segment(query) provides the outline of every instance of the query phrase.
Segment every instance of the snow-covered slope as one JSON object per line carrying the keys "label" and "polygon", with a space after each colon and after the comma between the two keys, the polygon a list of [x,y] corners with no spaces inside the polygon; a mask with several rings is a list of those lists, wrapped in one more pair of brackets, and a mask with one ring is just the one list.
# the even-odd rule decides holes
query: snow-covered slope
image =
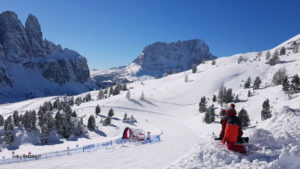
{"label": "snow-covered slope", "polygon": [[[285,55],[279,56],[280,62],[274,66],[266,64],[265,56],[267,51],[262,51],[262,56],[258,57],[259,53],[238,54],[230,57],[218,58],[214,66],[209,62],[199,65],[197,73],[192,73],[191,70],[171,75],[164,78],[147,80],[142,83],[138,81],[128,84],[131,92],[131,101],[126,98],[126,92],[103,100],[97,100],[72,107],[81,116],[85,116],[85,122],[90,114],[94,114],[94,108],[98,104],[102,107],[102,114],[106,115],[109,108],[114,108],[116,117],[121,119],[124,113],[133,114],[138,121],[136,128],[143,128],[154,133],[163,133],[161,136],[162,142],[143,146],[119,147],[96,152],[84,153],[44,160],[39,160],[30,162],[5,165],[0,168],[24,168],[25,164],[29,168],[130,168],[285,168],[298,169],[300,165],[299,161],[300,133],[300,93],[294,94],[291,99],[282,90],[282,86],[272,86],[272,75],[280,68],[285,67],[289,76],[299,73],[300,53],[293,53],[289,45],[299,38],[294,38],[286,43],[271,50],[272,54],[276,50],[284,47],[288,50]],[[244,131],[244,136],[250,136],[250,142],[246,145],[248,153],[244,155],[228,151],[224,145],[214,141],[212,137],[217,136],[221,128],[218,117],[216,123],[208,124],[203,122],[204,114],[198,112],[198,104],[202,96],[209,97],[208,105],[212,104],[212,95],[217,94],[219,88],[222,83],[228,88],[232,88],[234,93],[239,94],[240,102],[236,103],[237,112],[244,107],[248,112],[251,122],[250,127]],[[38,146],[31,144],[22,144],[14,152],[19,154],[26,153],[29,149],[33,154],[64,149],[68,146],[73,147],[77,144],[82,145],[103,140],[108,140],[121,135],[123,130],[127,125],[117,120],[112,121],[118,127],[105,127],[98,124],[100,119],[96,119],[99,128],[107,137],[91,132],[88,138],[81,138],[76,141],[62,139],[60,144]],[[46,100],[55,100],[51,97],[25,101],[19,103],[0,105],[0,111],[6,118],[12,111],[17,109],[21,111],[35,109]],[[247,97],[248,89],[244,89],[243,85],[245,80],[249,77],[253,79],[258,76],[263,80],[260,89],[252,90],[253,96]],[[268,98],[272,108],[272,119],[261,121],[262,102]],[[0,154],[9,156],[11,151],[4,149]],[[91,92],[92,98],[96,99],[98,91]],[[239,56],[243,56],[244,61],[238,64]],[[146,100],[138,100],[143,92]],[[221,107],[216,103],[217,108],[216,113]],[[185,80],[188,75],[188,81]]]}
{"label": "snow-covered slope", "polygon": [[211,60],[217,58],[210,53],[208,45],[203,41],[199,39],[193,39],[195,40],[180,41],[169,43],[161,42],[157,42],[149,45],[145,47],[143,51],[133,62],[126,66],[121,67],[102,70],[96,70],[91,73],[93,79],[95,79],[100,87],[105,87],[108,85],[115,84],[119,82],[133,82],[131,81],[150,79],[156,76],[161,78],[164,73],[172,74],[171,73],[186,71],[191,68],[193,64],[198,65],[204,60]]}
{"label": "snow-covered slope", "polygon": [[88,86],[90,74],[86,59],[76,52],[62,47],[51,42],[43,39],[41,28],[37,18],[31,14],[28,17],[24,27],[15,13],[10,11],[7,11],[0,14],[0,103],[22,100],[32,98],[52,95],[75,94],[87,91],[89,88]]}

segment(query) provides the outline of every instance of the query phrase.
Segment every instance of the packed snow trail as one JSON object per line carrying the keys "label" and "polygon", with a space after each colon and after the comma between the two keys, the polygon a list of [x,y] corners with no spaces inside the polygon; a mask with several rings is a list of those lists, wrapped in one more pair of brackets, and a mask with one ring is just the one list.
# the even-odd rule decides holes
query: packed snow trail
{"label": "packed snow trail", "polygon": [[[148,118],[149,122],[156,126],[163,131],[163,135],[161,137],[161,142],[144,146],[128,147],[122,148],[106,149],[99,151],[60,157],[59,160],[57,158],[33,161],[26,163],[26,167],[31,168],[76,168],[80,169],[85,168],[88,166],[92,168],[126,168],[130,169],[135,168],[162,168],[166,167],[171,163],[177,160],[192,148],[200,139],[196,133],[184,126],[173,116],[168,116],[168,113],[153,113],[135,110],[131,110],[130,107],[118,108],[113,108],[117,111],[125,110],[129,113],[134,113]],[[21,163],[17,164],[11,164],[0,167],[2,168],[24,168],[24,164]],[[158,103],[154,103],[160,106],[156,107],[162,110],[160,112],[168,111],[163,109],[169,108],[169,105],[165,105]]]}

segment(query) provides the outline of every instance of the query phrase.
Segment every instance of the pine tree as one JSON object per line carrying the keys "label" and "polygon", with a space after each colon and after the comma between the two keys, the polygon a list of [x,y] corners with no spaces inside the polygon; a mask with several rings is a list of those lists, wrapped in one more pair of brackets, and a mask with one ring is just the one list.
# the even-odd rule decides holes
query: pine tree
{"label": "pine tree", "polygon": [[219,90],[218,97],[218,102],[220,105],[224,105],[222,104],[224,103],[226,99],[225,100],[227,90],[223,83],[222,83]]}
{"label": "pine tree", "polygon": [[185,74],[184,81],[187,82],[188,82],[188,76],[189,75]]}
{"label": "pine tree", "polygon": [[4,119],[2,115],[0,115],[0,126],[3,126],[4,124]]}
{"label": "pine tree", "polygon": [[122,86],[122,91],[124,91],[128,90],[127,86],[128,85],[124,84]]}
{"label": "pine tree", "polygon": [[268,99],[264,101],[262,106],[261,117],[262,120],[265,120],[272,117],[271,111],[270,108],[269,100]]}
{"label": "pine tree", "polygon": [[99,90],[97,98],[98,98],[98,100],[104,99],[104,94],[103,90]]}
{"label": "pine tree", "polygon": [[68,102],[70,106],[74,106],[74,97],[72,96],[69,100]]}
{"label": "pine tree", "polygon": [[236,103],[240,102],[239,96],[237,94],[234,101]]}
{"label": "pine tree", "polygon": [[276,65],[279,61],[278,51],[275,51],[273,54],[272,58],[266,63],[270,64],[272,66]]}
{"label": "pine tree", "polygon": [[144,93],[143,91],[140,97],[140,100],[146,100],[145,97]]}
{"label": "pine tree", "polygon": [[92,100],[91,95],[89,92],[85,97],[85,101],[88,102]]}
{"label": "pine tree", "polygon": [[109,96],[113,95],[113,92],[114,90],[112,86],[109,88]]}
{"label": "pine tree", "polygon": [[213,95],[212,101],[215,102],[217,101],[217,99],[216,95]]}
{"label": "pine tree", "polygon": [[167,77],[168,75],[168,73],[166,71],[164,74],[163,72],[163,77]]}
{"label": "pine tree", "polygon": [[197,71],[197,67],[194,63],[192,66],[192,73],[196,73]]}
{"label": "pine tree", "polygon": [[15,126],[19,126],[20,122],[18,111],[14,111],[13,115],[13,119]]}
{"label": "pine tree", "polygon": [[216,60],[214,58],[211,63],[212,65],[216,65]]}
{"label": "pine tree", "polygon": [[262,82],[260,78],[258,77],[256,77],[256,78],[253,85],[253,89],[256,90],[254,89],[259,89],[260,85]]}
{"label": "pine tree", "polygon": [[80,106],[80,105],[82,102],[82,98],[81,97],[77,97],[75,100],[75,104],[78,106]]}
{"label": "pine tree", "polygon": [[12,118],[10,115],[5,121],[4,127],[5,133],[5,140],[6,144],[12,145],[13,141],[14,141],[13,130],[13,125]]}
{"label": "pine tree", "polygon": [[47,125],[44,124],[41,128],[41,143],[44,144],[48,143],[49,130]]}
{"label": "pine tree", "polygon": [[239,64],[244,60],[243,57],[244,56],[240,56],[238,59],[238,64]]}
{"label": "pine tree", "polygon": [[250,90],[248,90],[248,97],[251,97],[252,95]]}
{"label": "pine tree", "polygon": [[244,108],[242,109],[241,110],[238,114],[238,117],[242,123],[242,129],[243,129],[247,128],[250,124],[250,120],[247,112]]}
{"label": "pine tree", "polygon": [[95,112],[96,116],[100,114],[101,110],[100,106],[98,104],[95,109]]}
{"label": "pine tree", "polygon": [[287,77],[286,73],[286,69],[284,68],[279,68],[281,69],[277,70],[278,71],[274,73],[272,81],[274,85],[278,85],[283,84],[283,81],[285,77],[286,75]]}
{"label": "pine tree", "polygon": [[234,96],[232,92],[232,90],[230,87],[226,92],[226,93],[225,97],[224,102],[227,103],[233,102]]}
{"label": "pine tree", "polygon": [[288,79],[288,78],[289,77],[285,76],[283,81],[282,84],[282,90],[286,92],[287,91],[289,90],[290,85]]}
{"label": "pine tree", "polygon": [[108,125],[112,124],[111,123],[111,118],[109,117],[108,116],[105,120],[105,124]]}
{"label": "pine tree", "polygon": [[244,87],[245,89],[250,87],[251,83],[251,78],[249,76],[246,82],[245,81]]}
{"label": "pine tree", "polygon": [[299,74],[297,74],[293,76],[291,82],[293,84],[297,87],[299,87],[300,85],[300,79],[298,75]]}
{"label": "pine tree", "polygon": [[92,131],[94,131],[96,127],[95,117],[92,115],[91,115],[88,120],[88,123],[87,128]]}
{"label": "pine tree", "polygon": [[200,101],[199,105],[199,109],[200,113],[202,113],[206,111],[207,109],[207,103],[206,98],[207,97],[203,96]]}
{"label": "pine tree", "polygon": [[72,113],[72,117],[77,117],[77,114],[74,110]]}
{"label": "pine tree", "polygon": [[266,60],[269,60],[271,56],[271,55],[270,51],[267,51],[266,56]]}
{"label": "pine tree", "polygon": [[286,48],[285,47],[281,47],[280,51],[280,55],[285,55],[286,53]]}
{"label": "pine tree", "polygon": [[80,136],[85,132],[84,125],[78,120],[76,120],[75,124],[76,124],[74,128],[76,129],[74,129],[74,133],[76,136]]}
{"label": "pine tree", "polygon": [[215,121],[215,110],[214,105],[213,105],[209,106],[209,107],[205,113],[205,115],[203,121],[208,124],[209,124]]}
{"label": "pine tree", "polygon": [[114,116],[114,110],[111,108],[108,113],[108,117],[110,117],[110,118]]}
{"label": "pine tree", "polygon": [[131,94],[129,89],[126,94],[126,97],[129,101],[131,98]]}
{"label": "pine tree", "polygon": [[126,122],[127,118],[127,113],[125,113],[123,118],[122,121],[125,122]]}

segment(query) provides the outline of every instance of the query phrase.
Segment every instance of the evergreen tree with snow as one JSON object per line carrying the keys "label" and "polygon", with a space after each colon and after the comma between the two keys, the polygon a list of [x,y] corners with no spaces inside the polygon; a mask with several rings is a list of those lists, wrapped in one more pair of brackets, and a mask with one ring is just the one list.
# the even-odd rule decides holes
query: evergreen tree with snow
{"label": "evergreen tree with snow", "polygon": [[281,68],[274,73],[272,81],[274,85],[282,85],[286,75],[286,70],[285,68]]}
{"label": "evergreen tree with snow", "polygon": [[82,102],[82,98],[81,97],[77,97],[75,100],[75,104],[78,106],[80,106],[80,105]]}
{"label": "evergreen tree with snow", "polygon": [[226,92],[227,90],[223,83],[222,83],[219,90],[218,95],[218,102],[220,105],[224,105],[222,104],[224,103],[226,99],[225,100],[226,94]]}
{"label": "evergreen tree with snow", "polygon": [[271,65],[272,66],[276,65],[279,61],[278,51],[275,51],[272,56],[272,57],[267,63]]}
{"label": "evergreen tree with snow", "polygon": [[250,123],[250,119],[248,115],[248,113],[243,107],[243,110],[242,108],[238,114],[238,117],[240,120],[242,124],[242,129],[244,129],[248,127],[249,127]]}
{"label": "evergreen tree with snow", "polygon": [[89,92],[85,97],[85,101],[88,102],[92,100],[91,95]]}
{"label": "evergreen tree with snow", "polygon": [[189,75],[185,74],[184,81],[187,82],[188,82],[188,76]]}
{"label": "evergreen tree with snow", "polygon": [[105,125],[110,125],[111,123],[111,117],[107,117],[104,122]]}
{"label": "evergreen tree with snow", "polygon": [[90,115],[89,120],[88,118],[88,123],[87,128],[92,131],[94,131],[96,127],[96,123],[94,115]]}
{"label": "evergreen tree with snow", "polygon": [[12,145],[13,141],[14,143],[13,129],[13,125],[12,118],[10,115],[5,121],[4,127],[5,135],[5,143],[11,145]]}
{"label": "evergreen tree with snow", "polygon": [[112,86],[109,88],[109,96],[113,95],[114,90]]}
{"label": "evergreen tree with snow", "polygon": [[216,60],[214,58],[211,63],[212,65],[216,65]]}
{"label": "evergreen tree with snow", "polygon": [[76,118],[77,117],[77,113],[74,111],[73,111],[71,116]]}
{"label": "evergreen tree with snow", "polygon": [[128,85],[124,84],[122,86],[122,91],[124,91],[128,90],[127,86]]}
{"label": "evergreen tree with snow", "polygon": [[4,124],[4,119],[2,115],[0,115],[0,126],[3,126]]}
{"label": "evergreen tree with snow", "polygon": [[300,79],[298,74],[297,74],[293,76],[291,82],[293,84],[297,87],[299,87],[300,85]]}
{"label": "evergreen tree with snow", "polygon": [[164,74],[163,72],[163,77],[167,77],[168,75],[168,73],[166,71]]}
{"label": "evergreen tree with snow", "polygon": [[270,51],[267,51],[266,56],[266,60],[269,60],[271,56],[271,55]]}
{"label": "evergreen tree with snow", "polygon": [[111,108],[108,113],[108,117],[110,117],[110,118],[114,116],[114,110]]}
{"label": "evergreen tree with snow", "polygon": [[262,82],[260,78],[258,77],[256,77],[256,78],[253,85],[253,89],[256,90],[254,89],[259,89],[260,85]]}
{"label": "evergreen tree with snow", "polygon": [[76,123],[74,129],[74,133],[76,136],[80,136],[85,133],[85,129],[83,124],[78,120],[74,123]]}
{"label": "evergreen tree with snow", "polygon": [[144,93],[143,91],[140,97],[140,100],[146,100],[145,97]]}
{"label": "evergreen tree with snow", "polygon": [[250,87],[251,83],[251,78],[249,76],[244,85],[244,87],[245,89]]}
{"label": "evergreen tree with snow", "polygon": [[98,104],[95,109],[95,112],[96,116],[100,114],[101,110],[100,106]]}
{"label": "evergreen tree with snow", "polygon": [[264,120],[265,120],[272,117],[270,106],[269,101],[267,98],[263,103],[262,108],[261,115],[261,119]]}
{"label": "evergreen tree with snow", "polygon": [[47,144],[48,142],[49,130],[47,125],[45,123],[41,128],[41,143],[43,144]]}
{"label": "evergreen tree with snow", "polygon": [[104,99],[104,94],[103,90],[99,90],[97,98],[99,100]]}
{"label": "evergreen tree with snow", "polygon": [[240,102],[239,95],[237,94],[234,101],[236,103]]}
{"label": "evergreen tree with snow", "polygon": [[197,67],[194,63],[192,66],[192,73],[196,73],[197,71]]}
{"label": "evergreen tree with snow", "polygon": [[204,119],[202,120],[206,123],[209,124],[215,121],[215,109],[213,104],[210,106],[209,107],[205,113]]}
{"label": "evergreen tree with snow", "polygon": [[122,121],[125,122],[127,121],[127,113],[125,113],[123,118]]}
{"label": "evergreen tree with snow", "polygon": [[251,97],[252,95],[250,90],[248,90],[248,97]]}
{"label": "evergreen tree with snow", "polygon": [[18,111],[14,111],[13,115],[13,119],[15,126],[19,126],[20,122],[20,120],[19,116]]}
{"label": "evergreen tree with snow", "polygon": [[203,96],[200,101],[199,105],[199,109],[200,113],[202,113],[206,111],[207,109],[207,103],[206,98],[207,97]]}
{"label": "evergreen tree with snow", "polygon": [[213,95],[212,101],[215,102],[217,101],[217,99],[216,95]]}
{"label": "evergreen tree with snow", "polygon": [[243,57],[244,56],[239,56],[238,60],[238,64],[239,64],[244,60]]}
{"label": "evergreen tree with snow", "polygon": [[225,98],[224,101],[225,103],[229,103],[234,101],[234,96],[231,88],[227,89],[229,90],[226,90]]}
{"label": "evergreen tree with snow", "polygon": [[282,90],[286,92],[289,90],[290,86],[288,79],[288,78],[289,77],[285,76],[283,81],[282,84]]}
{"label": "evergreen tree with snow", "polygon": [[70,106],[74,106],[74,97],[72,96],[68,101],[68,103]]}
{"label": "evergreen tree with snow", "polygon": [[286,48],[285,47],[281,47],[280,51],[280,55],[285,55],[286,53]]}
{"label": "evergreen tree with snow", "polygon": [[126,97],[129,101],[131,98],[131,94],[129,89],[126,94]]}

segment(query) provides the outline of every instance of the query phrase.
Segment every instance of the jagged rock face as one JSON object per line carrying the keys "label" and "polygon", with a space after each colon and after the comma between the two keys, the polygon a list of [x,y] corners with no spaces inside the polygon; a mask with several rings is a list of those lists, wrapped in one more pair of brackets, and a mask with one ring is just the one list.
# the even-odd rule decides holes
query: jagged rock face
{"label": "jagged rock face", "polygon": [[42,37],[42,33],[40,25],[36,17],[31,14],[30,14],[27,19],[25,24],[25,28],[28,38],[28,39],[30,43],[33,54],[38,57],[39,56],[43,56],[45,50],[44,49],[44,43]]}
{"label": "jagged rock face", "polygon": [[22,24],[17,17],[16,13],[11,12],[7,11],[9,12],[3,12],[0,16],[0,42],[3,46],[6,59],[10,60],[11,61],[18,62],[22,61],[22,58],[26,58],[30,57],[31,51],[31,50],[28,39],[26,35],[26,33]]}
{"label": "jagged rock face", "polygon": [[[10,89],[5,89],[1,87],[19,88],[21,96],[22,92],[30,93],[31,97],[38,96],[43,96],[41,91],[48,91],[45,93],[56,94],[75,93],[78,88],[78,93],[84,91],[79,91],[79,89],[89,88],[83,84],[89,79],[90,74],[86,59],[76,52],[68,49],[64,49],[59,45],[57,45],[52,42],[47,40],[43,40],[43,37],[40,25],[37,18],[30,14],[27,19],[24,27],[14,12],[7,11],[0,14],[0,97],[0,102],[4,92],[8,96],[10,95],[6,92]],[[32,92],[30,88],[31,87],[30,83],[35,83],[36,78],[43,81],[43,85],[37,86],[40,88],[38,89],[31,88],[36,92]],[[69,87],[76,86],[76,89],[69,90],[68,87],[63,88],[63,85],[67,86],[68,82],[73,84]],[[23,88],[22,84],[27,84],[27,89]],[[26,75],[25,79],[21,74]],[[59,93],[59,91],[66,92],[64,93]],[[54,85],[56,89],[52,89]]]}
{"label": "jagged rock face", "polygon": [[209,47],[202,40],[196,39],[197,40],[180,41],[171,43],[167,43],[159,42],[146,46],[138,58],[132,62],[141,65],[142,69],[140,70],[139,74],[143,75],[147,74],[148,75],[161,75],[165,72],[169,73],[175,70],[179,72],[187,70],[191,68],[193,64],[200,64],[204,60],[211,60],[217,58],[209,52]]}

